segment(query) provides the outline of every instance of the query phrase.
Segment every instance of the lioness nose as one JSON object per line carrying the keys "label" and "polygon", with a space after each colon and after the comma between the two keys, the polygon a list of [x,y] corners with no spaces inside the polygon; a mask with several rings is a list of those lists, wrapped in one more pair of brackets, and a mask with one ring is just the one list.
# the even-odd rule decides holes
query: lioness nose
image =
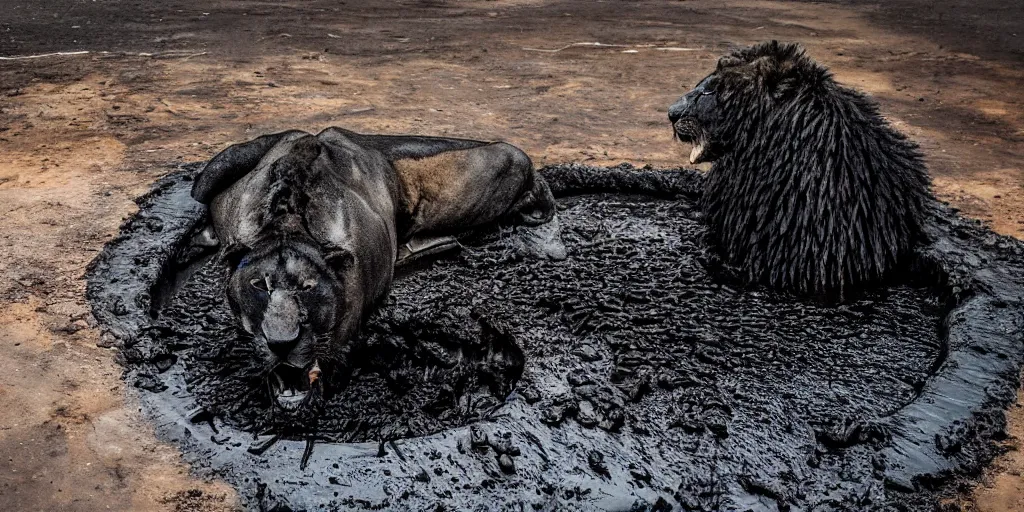
{"label": "lioness nose", "polygon": [[296,345],[300,334],[299,315],[298,305],[294,299],[284,292],[273,291],[260,327],[270,349],[279,356],[288,354]]}
{"label": "lioness nose", "polygon": [[268,348],[277,356],[282,360],[287,360],[288,356],[298,343],[298,338],[285,341],[267,339]]}

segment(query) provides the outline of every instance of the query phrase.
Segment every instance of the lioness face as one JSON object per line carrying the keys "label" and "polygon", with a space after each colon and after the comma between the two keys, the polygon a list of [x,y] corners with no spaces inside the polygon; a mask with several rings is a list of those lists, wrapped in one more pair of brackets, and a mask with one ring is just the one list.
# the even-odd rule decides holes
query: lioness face
{"label": "lioness face", "polygon": [[718,155],[717,149],[721,144],[718,136],[719,122],[719,109],[716,86],[718,78],[713,74],[704,79],[692,90],[683,96],[669,108],[668,115],[673,127],[675,137],[682,142],[689,143],[693,145],[689,158],[691,165],[714,160]]}
{"label": "lioness face", "polygon": [[279,404],[286,407],[293,407],[305,401],[311,391],[318,386],[319,370],[317,354],[329,349],[334,337],[332,335],[344,306],[341,284],[328,265],[313,251],[284,246],[259,254],[251,253],[240,260],[228,283],[227,295],[232,309],[246,331],[254,336],[268,370],[271,391]]}

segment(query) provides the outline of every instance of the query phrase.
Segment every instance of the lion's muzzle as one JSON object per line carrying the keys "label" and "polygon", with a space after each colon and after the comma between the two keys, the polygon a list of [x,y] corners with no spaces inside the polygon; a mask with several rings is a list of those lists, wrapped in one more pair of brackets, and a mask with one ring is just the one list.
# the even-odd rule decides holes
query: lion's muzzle
{"label": "lion's muzzle", "polygon": [[674,126],[679,120],[685,116],[690,107],[690,102],[687,96],[683,96],[675,103],[669,107],[668,114],[668,118]]}

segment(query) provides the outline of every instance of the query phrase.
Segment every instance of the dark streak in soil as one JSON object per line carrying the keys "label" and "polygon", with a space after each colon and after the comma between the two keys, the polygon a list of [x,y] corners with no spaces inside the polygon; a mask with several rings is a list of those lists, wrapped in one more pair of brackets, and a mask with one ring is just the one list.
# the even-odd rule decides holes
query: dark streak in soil
{"label": "dark streak in soil", "polygon": [[89,270],[89,294],[96,316],[120,341],[126,379],[140,389],[141,401],[163,438],[179,445],[196,470],[231,481],[252,509],[524,510],[931,510],[952,485],[975,474],[993,456],[1004,427],[1003,411],[1015,394],[1022,357],[1024,254],[1021,243],[998,236],[938,205],[929,228],[933,241],[922,248],[906,279],[840,307],[823,306],[765,290],[732,288],[716,278],[693,205],[702,185],[695,172],[559,166],[544,170],[562,205],[561,219],[570,257],[561,263],[521,258],[505,231],[466,236],[462,251],[402,272],[386,304],[365,329],[359,362],[348,385],[330,397],[318,418],[283,418],[271,412],[261,376],[252,372],[250,341],[234,326],[222,296],[223,271],[211,260],[193,266],[194,274],[178,272],[192,255],[187,242],[203,213],[187,196],[194,165],[162,180]]}

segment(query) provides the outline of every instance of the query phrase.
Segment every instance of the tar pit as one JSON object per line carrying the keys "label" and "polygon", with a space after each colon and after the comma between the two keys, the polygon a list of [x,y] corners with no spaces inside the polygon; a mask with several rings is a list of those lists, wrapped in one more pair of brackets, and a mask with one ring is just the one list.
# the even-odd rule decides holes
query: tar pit
{"label": "tar pit", "polygon": [[562,166],[544,170],[559,198],[563,236],[570,253],[565,261],[541,261],[520,255],[508,230],[496,229],[465,236],[460,250],[401,270],[387,302],[363,331],[350,381],[330,395],[318,415],[287,416],[271,405],[264,375],[255,369],[252,342],[234,323],[223,295],[225,271],[212,259],[193,261],[189,239],[202,219],[201,208],[188,197],[192,167],[162,180],[89,271],[89,293],[111,343],[118,343],[127,378],[163,437],[178,444],[197,470],[229,480],[253,509],[310,510],[325,508],[421,509],[442,504],[457,510],[502,508],[629,510],[931,509],[992,457],[1003,428],[1003,408],[1013,399],[1021,357],[1022,250],[1019,243],[995,235],[939,206],[929,231],[932,237],[902,281],[834,307],[764,290],[734,287],[719,272],[694,209],[701,177],[693,172]]}

